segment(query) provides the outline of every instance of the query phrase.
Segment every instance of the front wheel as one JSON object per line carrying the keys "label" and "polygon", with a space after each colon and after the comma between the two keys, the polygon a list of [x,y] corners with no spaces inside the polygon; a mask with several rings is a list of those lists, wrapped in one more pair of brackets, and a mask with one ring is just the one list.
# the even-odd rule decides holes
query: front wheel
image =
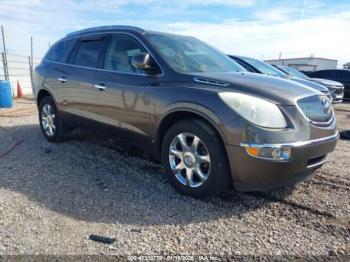
{"label": "front wheel", "polygon": [[39,121],[42,132],[47,140],[51,142],[57,142],[62,140],[64,136],[64,133],[65,127],[58,113],[58,111],[54,101],[52,97],[46,97],[40,102],[39,109]]}
{"label": "front wheel", "polygon": [[165,168],[170,181],[173,186],[181,192],[189,195],[193,197],[206,197],[226,190],[228,186],[232,181],[229,172],[228,164],[222,143],[214,130],[206,123],[196,119],[180,121],[171,126],[163,139],[162,148],[162,162]]}

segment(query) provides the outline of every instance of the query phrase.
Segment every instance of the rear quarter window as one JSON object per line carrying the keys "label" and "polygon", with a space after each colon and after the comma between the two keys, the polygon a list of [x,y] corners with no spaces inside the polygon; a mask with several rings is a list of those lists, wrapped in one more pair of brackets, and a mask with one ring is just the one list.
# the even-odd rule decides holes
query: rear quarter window
{"label": "rear quarter window", "polygon": [[73,46],[75,42],[75,39],[68,39],[59,42],[53,45],[49,50],[45,58],[46,59],[58,62],[65,62],[66,58],[67,58],[68,54]]}

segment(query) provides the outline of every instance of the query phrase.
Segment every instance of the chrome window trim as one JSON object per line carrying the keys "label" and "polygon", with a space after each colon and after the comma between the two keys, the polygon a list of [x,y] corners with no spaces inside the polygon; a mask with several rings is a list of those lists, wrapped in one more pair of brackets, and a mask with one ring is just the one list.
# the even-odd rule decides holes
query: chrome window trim
{"label": "chrome window trim", "polygon": [[301,141],[290,143],[285,143],[267,144],[247,143],[240,143],[241,148],[242,147],[248,147],[267,148],[283,148],[288,147],[293,148],[297,148],[309,146],[316,145],[327,142],[330,142],[338,139],[339,138],[339,134],[338,129],[335,134],[331,136],[315,139],[313,140]]}
{"label": "chrome window trim", "polygon": [[[162,73],[160,74],[155,75],[156,77],[160,77],[164,76],[164,71],[160,64],[157,60],[153,54],[145,44],[140,39],[140,38],[130,33],[121,31],[112,31],[110,32],[102,32],[96,33],[86,34],[79,36],[73,36],[61,39],[54,44],[55,45],[60,42],[69,39],[74,39],[83,38],[89,36],[93,36],[112,34],[124,34],[129,36],[135,38],[136,41],[140,43],[151,56],[157,64],[160,69]],[[71,66],[86,69],[96,70],[108,72],[111,72],[119,74],[133,75],[146,76],[150,76],[152,75],[136,73],[119,72],[114,70],[110,70],[101,68],[89,67],[82,66],[71,64],[54,61],[46,58],[45,61],[48,61],[53,63]]]}
{"label": "chrome window trim", "polygon": [[[110,70],[98,68],[88,67],[76,65],[70,64],[59,62],[54,61],[50,60],[46,60],[52,63],[64,65],[78,68],[91,70],[95,70],[109,72],[119,74],[133,75],[144,76],[153,76],[151,75],[143,74],[133,73],[121,72]],[[154,75],[155,77],[159,77],[163,75]]]}

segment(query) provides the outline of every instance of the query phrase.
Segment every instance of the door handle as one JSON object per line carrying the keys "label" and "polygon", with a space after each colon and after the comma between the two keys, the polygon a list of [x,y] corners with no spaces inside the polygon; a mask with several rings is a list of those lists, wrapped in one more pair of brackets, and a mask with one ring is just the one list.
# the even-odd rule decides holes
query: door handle
{"label": "door handle", "polygon": [[107,87],[102,84],[97,84],[95,85],[93,86],[101,91],[104,91],[106,88]]}
{"label": "door handle", "polygon": [[64,77],[59,77],[58,80],[63,83],[64,83],[68,80]]}

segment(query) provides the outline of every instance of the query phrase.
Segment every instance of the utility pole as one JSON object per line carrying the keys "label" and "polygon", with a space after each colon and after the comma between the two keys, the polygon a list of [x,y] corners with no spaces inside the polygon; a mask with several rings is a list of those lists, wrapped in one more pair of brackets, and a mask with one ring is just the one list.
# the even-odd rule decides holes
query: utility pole
{"label": "utility pole", "polygon": [[5,54],[3,51],[1,54],[2,58],[1,56],[2,60],[3,68],[4,76],[5,80],[7,80],[6,67],[6,63]]}
{"label": "utility pole", "polygon": [[1,25],[2,42],[3,48],[3,52],[2,59],[3,57],[4,74],[5,80],[9,80],[8,66],[7,59],[7,53],[5,39],[4,27],[2,26]]}
{"label": "utility pole", "polygon": [[6,49],[5,36],[4,32],[4,28],[5,27],[1,26],[2,39],[3,51],[6,55],[7,52]]}

